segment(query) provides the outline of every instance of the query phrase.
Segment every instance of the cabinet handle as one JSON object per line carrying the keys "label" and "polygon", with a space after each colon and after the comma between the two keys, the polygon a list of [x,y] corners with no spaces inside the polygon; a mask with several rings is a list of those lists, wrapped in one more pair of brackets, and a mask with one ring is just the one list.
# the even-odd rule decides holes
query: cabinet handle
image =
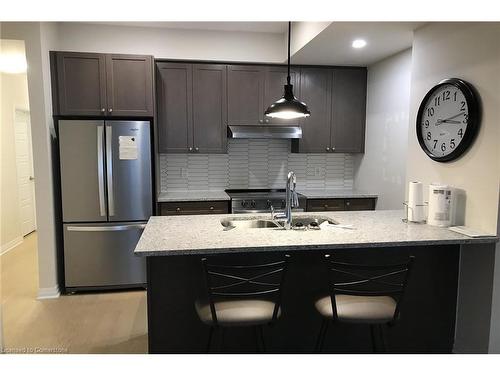
{"label": "cabinet handle", "polygon": [[345,205],[346,203],[346,206],[350,206],[350,201],[346,201]]}
{"label": "cabinet handle", "polygon": [[199,151],[199,148],[197,147],[195,147],[195,151]]}
{"label": "cabinet handle", "polygon": [[327,203],[326,205],[325,203],[324,208],[327,209],[328,207]]}
{"label": "cabinet handle", "polygon": [[101,113],[105,113],[105,108],[102,108],[101,111]]}
{"label": "cabinet handle", "polygon": [[263,120],[259,120],[259,123],[262,124],[263,122]]}
{"label": "cabinet handle", "polygon": [[214,210],[214,207],[212,206],[211,205],[209,209],[211,210]]}
{"label": "cabinet handle", "polygon": [[111,109],[110,107],[108,110],[109,113],[112,113],[113,111],[112,107]]}
{"label": "cabinet handle", "polygon": [[191,147],[188,148],[189,151],[193,151],[193,148]]}
{"label": "cabinet handle", "polygon": [[265,123],[269,123],[269,119],[265,119]]}
{"label": "cabinet handle", "polygon": [[176,210],[178,212],[180,212],[181,211],[180,207],[177,207]]}
{"label": "cabinet handle", "polygon": [[326,147],[326,151],[330,151],[330,148],[328,147]]}
{"label": "cabinet handle", "polygon": [[331,150],[331,152],[334,152],[335,151],[335,147],[332,147]]}

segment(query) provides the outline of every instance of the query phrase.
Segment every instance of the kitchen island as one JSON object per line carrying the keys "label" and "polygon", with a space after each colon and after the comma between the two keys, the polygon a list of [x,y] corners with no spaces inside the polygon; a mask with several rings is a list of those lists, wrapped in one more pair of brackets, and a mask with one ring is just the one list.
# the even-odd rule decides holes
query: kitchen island
{"label": "kitchen island", "polygon": [[[322,261],[324,253],[334,253],[340,258],[349,261],[381,263],[391,263],[401,261],[413,254],[416,258],[414,269],[410,278],[400,321],[388,332],[389,351],[417,353],[447,353],[452,352],[455,332],[460,246],[474,244],[491,244],[497,241],[498,237],[470,238],[446,229],[420,224],[402,222],[403,211],[359,211],[351,212],[296,213],[293,217],[310,216],[326,217],[339,224],[353,226],[349,228],[330,226],[320,230],[244,229],[240,227],[225,231],[220,221],[226,219],[260,218],[269,219],[270,215],[215,215],[151,217],[135,250],[136,256],[147,256],[149,353],[195,353],[204,351],[209,328],[199,321],[194,308],[194,300],[204,297],[204,284],[200,258],[212,256],[222,256],[235,262],[247,262],[274,259],[285,252],[292,256],[283,295],[283,315],[276,325],[264,331],[268,351],[279,353],[307,353],[312,351],[320,323],[320,317],[313,308],[314,298],[326,294],[326,278]],[[368,327],[338,324],[325,343],[325,351],[335,353],[368,352],[372,349]],[[252,330],[233,329],[226,335],[224,351],[249,352],[255,350]]]}

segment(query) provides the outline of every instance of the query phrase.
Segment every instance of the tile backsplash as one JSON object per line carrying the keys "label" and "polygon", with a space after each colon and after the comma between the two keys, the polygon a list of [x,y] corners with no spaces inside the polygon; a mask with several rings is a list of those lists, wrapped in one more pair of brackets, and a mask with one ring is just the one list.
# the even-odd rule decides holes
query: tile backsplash
{"label": "tile backsplash", "polygon": [[160,154],[161,191],[212,190],[257,188],[284,188],[287,173],[290,169],[296,173],[298,187],[302,189],[353,189],[353,157],[349,154],[300,154],[290,153],[290,140],[252,140],[228,139],[228,154]]}

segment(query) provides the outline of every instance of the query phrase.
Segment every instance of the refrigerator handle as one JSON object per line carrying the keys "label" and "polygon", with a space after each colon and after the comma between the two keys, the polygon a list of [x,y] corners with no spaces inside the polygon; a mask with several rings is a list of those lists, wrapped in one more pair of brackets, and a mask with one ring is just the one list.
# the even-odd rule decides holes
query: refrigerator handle
{"label": "refrigerator handle", "polygon": [[112,126],[106,124],[106,152],[107,174],[107,178],[108,212],[109,216],[114,216],[115,214],[114,202],[113,185],[113,169],[112,146]]}
{"label": "refrigerator handle", "polygon": [[67,231],[82,232],[99,232],[120,231],[125,231],[135,229],[144,229],[146,226],[146,224],[125,224],[127,225],[105,226],[67,226]]}
{"label": "refrigerator handle", "polygon": [[104,159],[103,154],[104,156],[103,143],[103,133],[104,129],[102,125],[98,125],[97,128],[97,159],[98,167],[97,165],[98,181],[99,204],[100,212],[100,216],[106,216],[105,198],[104,185]]}

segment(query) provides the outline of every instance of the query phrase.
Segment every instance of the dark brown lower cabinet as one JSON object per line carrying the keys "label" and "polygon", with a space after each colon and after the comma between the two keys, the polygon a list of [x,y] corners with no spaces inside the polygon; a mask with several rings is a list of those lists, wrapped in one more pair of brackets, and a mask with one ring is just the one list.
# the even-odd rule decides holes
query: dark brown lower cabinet
{"label": "dark brown lower cabinet", "polygon": [[215,214],[229,214],[229,201],[186,201],[184,202],[164,202],[160,203],[160,216],[185,215],[192,215]]}
{"label": "dark brown lower cabinet", "polygon": [[311,212],[330,211],[348,211],[371,210],[375,210],[376,202],[376,198],[351,198],[347,199],[341,198],[337,198],[333,199],[307,199],[307,211]]}

